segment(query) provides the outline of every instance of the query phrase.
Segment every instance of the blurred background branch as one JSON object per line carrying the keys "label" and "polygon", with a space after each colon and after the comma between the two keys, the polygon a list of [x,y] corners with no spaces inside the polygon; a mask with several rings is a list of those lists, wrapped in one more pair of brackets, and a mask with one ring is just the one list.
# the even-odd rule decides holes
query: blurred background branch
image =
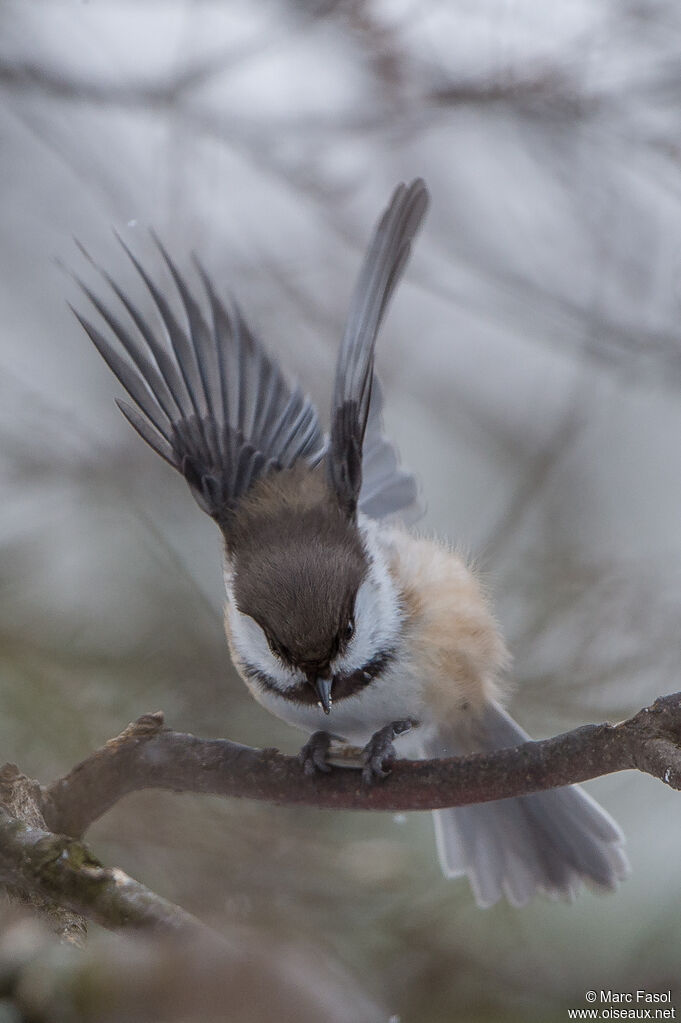
{"label": "blurred background branch", "polygon": [[384,1006],[355,989],[347,972],[328,960],[314,964],[300,945],[258,941],[244,928],[232,927],[221,942],[207,934],[162,934],[136,930],[124,933],[93,932],[83,950],[55,943],[51,933],[37,921],[15,907],[0,916],[0,1008],[5,1020],[38,1023],[114,1023],[133,1019],[139,1023],[184,1023],[191,1019],[207,1023],[223,1023],[226,1016],[239,1020],[265,1020],[275,1014],[280,1023],[317,1023],[321,1018],[332,1023],[371,1023],[388,1018]]}

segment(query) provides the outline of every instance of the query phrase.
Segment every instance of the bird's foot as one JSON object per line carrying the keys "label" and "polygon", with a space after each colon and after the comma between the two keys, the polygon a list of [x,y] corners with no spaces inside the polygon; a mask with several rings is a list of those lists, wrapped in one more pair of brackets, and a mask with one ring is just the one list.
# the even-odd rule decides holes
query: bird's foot
{"label": "bird's foot", "polygon": [[327,761],[331,742],[340,738],[326,731],[316,731],[310,737],[308,741],[301,749],[298,755],[298,761],[302,765],[304,773],[309,776],[315,775],[319,772],[329,773],[331,768]]}
{"label": "bird's foot", "polygon": [[362,779],[365,784],[370,785],[377,779],[383,779],[389,775],[397,754],[393,742],[397,737],[409,731],[417,723],[409,719],[392,722],[377,731],[363,749],[362,754],[363,764]]}

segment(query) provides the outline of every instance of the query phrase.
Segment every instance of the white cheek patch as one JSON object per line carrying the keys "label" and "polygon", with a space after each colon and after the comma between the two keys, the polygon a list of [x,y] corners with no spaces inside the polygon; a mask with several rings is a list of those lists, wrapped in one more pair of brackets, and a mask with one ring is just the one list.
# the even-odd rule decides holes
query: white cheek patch
{"label": "white cheek patch", "polygon": [[375,536],[375,526],[373,522],[361,522],[367,551],[371,558],[368,572],[357,592],[354,615],[355,631],[343,655],[334,661],[332,667],[335,673],[350,673],[362,668],[376,656],[389,649],[396,643],[400,630],[401,614],[397,590],[388,569],[386,558]]}
{"label": "white cheek patch", "polygon": [[302,682],[304,676],[285,665],[272,653],[264,633],[254,619],[241,613],[236,606],[230,586],[227,588],[227,613],[233,645],[242,660],[246,663],[267,675],[283,691]]}
{"label": "white cheek patch", "polygon": [[376,636],[379,624],[374,615],[374,609],[376,604],[377,588],[370,574],[362,583],[358,590],[355,603],[354,614],[355,631],[342,656],[335,659],[332,666],[335,673],[350,673],[361,668],[373,657],[376,650]]}

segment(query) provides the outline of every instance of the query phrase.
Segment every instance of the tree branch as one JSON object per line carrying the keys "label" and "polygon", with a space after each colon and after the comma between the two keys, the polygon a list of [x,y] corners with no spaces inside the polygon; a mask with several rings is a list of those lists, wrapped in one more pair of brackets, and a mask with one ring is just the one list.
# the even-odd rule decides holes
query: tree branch
{"label": "tree branch", "polygon": [[297,760],[270,749],[258,750],[225,740],[207,740],[163,728],[163,714],[147,714],[42,792],[42,811],[49,829],[78,837],[123,796],[131,792],[151,788],[242,797],[325,808],[399,811],[437,809],[510,797],[584,781],[621,770],[637,769],[656,777],[676,789],[681,789],[681,692],[660,699],[621,724],[588,725],[552,738],[486,754],[429,761],[397,761],[388,780],[372,787],[364,787],[358,770],[339,769],[326,776],[304,776]]}
{"label": "tree branch", "polygon": [[118,929],[122,927],[149,928],[168,933],[206,934],[206,928],[195,918],[131,878],[118,868],[105,868],[81,842],[48,832],[20,821],[0,806],[0,883],[53,901],[61,907],[88,918],[109,929]]}

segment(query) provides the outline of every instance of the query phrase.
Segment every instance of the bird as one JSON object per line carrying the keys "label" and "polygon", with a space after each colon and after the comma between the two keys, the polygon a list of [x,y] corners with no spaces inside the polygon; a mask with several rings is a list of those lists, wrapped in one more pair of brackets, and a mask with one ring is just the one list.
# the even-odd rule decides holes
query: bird
{"label": "bird", "polygon": [[[123,239],[119,239],[139,278],[141,292],[155,318],[82,248],[102,282],[97,291],[76,274],[89,314],[71,306],[85,331],[132,401],[116,400],[120,410],[144,441],[184,477],[199,507],[218,524],[224,553],[225,631],[233,663],[256,702],[309,736],[300,753],[301,770],[308,774],[327,773],[333,739],[362,747],[362,781],[369,785],[387,776],[398,752],[421,759],[459,756],[517,746],[530,738],[508,713],[508,653],[486,594],[473,569],[451,545],[413,530],[422,503],[416,477],[405,469],[383,427],[383,394],[374,369],[376,337],[430,203],[427,187],[421,178],[397,186],[373,231],[351,299],[336,366],[328,433],[323,430],[317,409],[251,329],[235,298],[221,295],[200,260],[193,255],[193,288],[153,231],[159,261],[170,282],[165,292]],[[477,904],[487,908],[503,898],[518,907],[538,893],[569,900],[585,885],[613,891],[629,871],[621,828],[581,787],[571,786],[523,796],[434,812],[437,851],[446,878],[467,876]]]}

